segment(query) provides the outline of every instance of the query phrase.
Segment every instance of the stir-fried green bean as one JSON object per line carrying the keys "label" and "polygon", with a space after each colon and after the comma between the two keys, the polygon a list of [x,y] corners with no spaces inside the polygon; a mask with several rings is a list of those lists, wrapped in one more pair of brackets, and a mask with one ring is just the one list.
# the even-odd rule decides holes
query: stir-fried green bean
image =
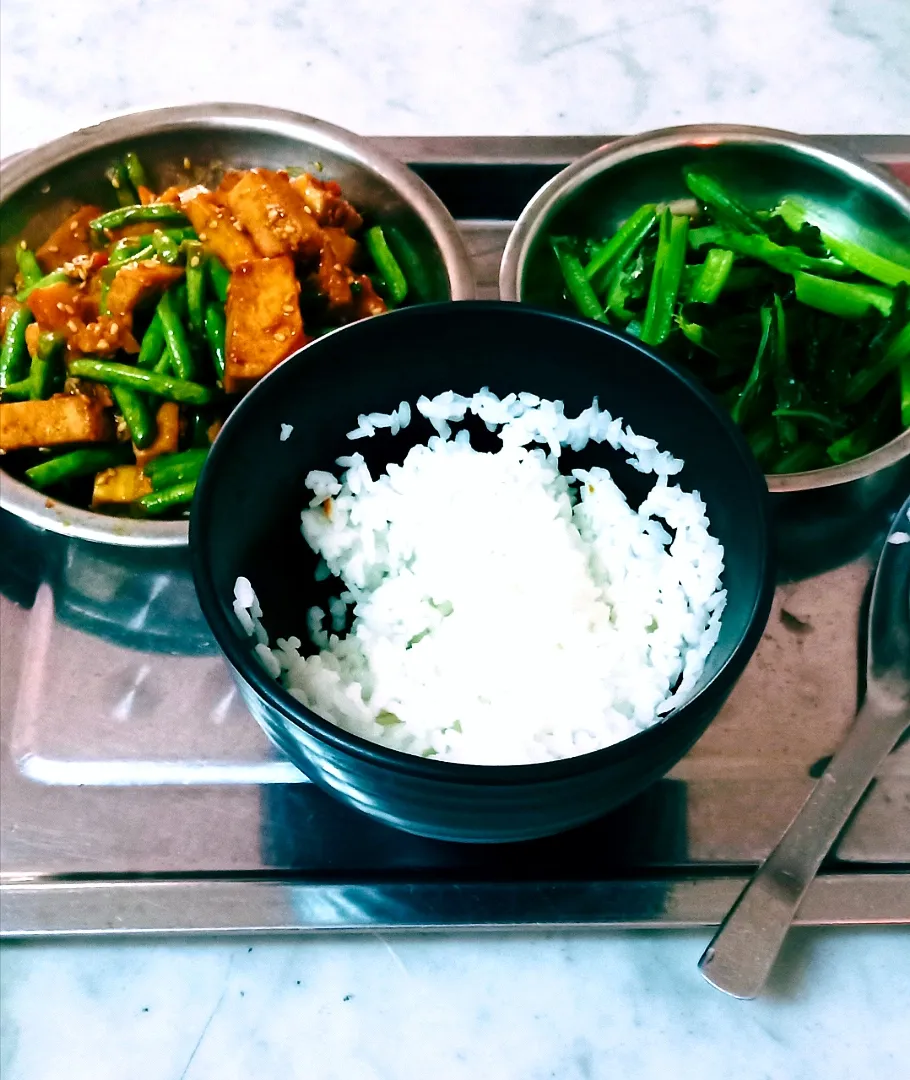
{"label": "stir-fried green bean", "polygon": [[400,305],[408,295],[408,281],[395,256],[388,245],[383,229],[378,225],[366,230],[364,237],[365,244],[383,279],[390,298],[393,304]]}
{"label": "stir-fried green bean", "polygon": [[113,446],[89,447],[60,455],[26,470],[25,475],[33,486],[41,490],[78,477],[92,475],[100,471],[126,462],[131,457],[131,449],[126,443]]}
{"label": "stir-fried green bean", "polygon": [[204,314],[204,329],[217,379],[221,384],[225,374],[225,344],[226,324],[223,310],[216,302],[209,302],[206,306]]}
{"label": "stir-fried green bean", "polygon": [[139,498],[136,502],[137,507],[147,514],[152,515],[158,515],[178,507],[190,504],[193,498],[196,486],[196,479],[155,491]]}
{"label": "stir-fried green bean", "polygon": [[208,404],[213,398],[213,391],[204,385],[179,378],[141,369],[125,364],[88,359],[78,359],[70,363],[69,372],[73,376],[106,383],[110,386],[122,386],[173,401],[196,405]]}
{"label": "stir-fried green bean", "polygon": [[230,272],[216,256],[208,256],[206,260],[206,270],[213,292],[223,305],[227,300],[230,277]]}
{"label": "stir-fried green bean", "polygon": [[31,312],[26,308],[19,308],[9,316],[0,351],[0,390],[21,378],[27,360],[26,330],[32,319]]}
{"label": "stir-fried green bean", "polygon": [[160,320],[166,343],[170,352],[172,365],[177,376],[181,379],[192,379],[194,372],[195,362],[178,309],[174,294],[169,290],[162,296],[157,308],[157,314]]}
{"label": "stir-fried green bean", "polygon": [[191,328],[198,336],[204,332],[204,297],[205,285],[203,255],[201,242],[197,241],[187,241],[183,246],[186,260],[185,267],[185,276],[187,292],[188,320]]}
{"label": "stir-fried green bean", "polygon": [[62,385],[64,372],[62,361],[62,354],[65,343],[65,337],[60,332],[46,331],[39,334],[36,352],[31,362],[29,378],[30,384],[30,397],[34,400],[43,400],[50,396],[54,389]]}
{"label": "stir-fried green bean", "polygon": [[16,262],[25,288],[35,286],[44,277],[44,273],[34,253],[27,246],[19,245],[16,249]]}
{"label": "stir-fried green bean", "polygon": [[208,448],[193,449],[179,453],[164,455],[154,459],[147,464],[144,471],[155,491],[193,480],[199,476],[208,454]]}
{"label": "stir-fried green bean", "polygon": [[91,229],[97,233],[120,228],[133,224],[150,222],[161,223],[174,223],[189,224],[183,211],[170,203],[151,203],[145,206],[138,204],[121,207],[101,215],[90,222]]}

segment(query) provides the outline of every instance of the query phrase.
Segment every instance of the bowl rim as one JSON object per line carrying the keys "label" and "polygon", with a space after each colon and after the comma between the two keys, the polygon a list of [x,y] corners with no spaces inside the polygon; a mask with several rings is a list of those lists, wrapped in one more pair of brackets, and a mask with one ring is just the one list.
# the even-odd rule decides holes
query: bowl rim
{"label": "bowl rim", "polygon": [[[448,276],[451,299],[472,299],[477,291],[471,262],[454,220],[442,201],[414,171],[366,137],[315,117],[271,106],[228,102],[207,102],[122,112],[0,161],[0,208],[21,189],[52,169],[61,167],[88,152],[128,143],[130,139],[169,132],[222,129],[281,134],[338,151],[393,186],[423,221],[440,252]],[[188,520],[160,521],[116,517],[69,505],[18,480],[0,467],[0,508],[43,530],[94,542],[133,547],[156,548],[185,547],[188,543]]]}
{"label": "bowl rim", "polygon": [[[532,245],[546,219],[575,194],[581,186],[611,168],[635,158],[687,146],[707,148],[721,144],[789,148],[875,190],[880,197],[893,203],[910,221],[910,189],[883,168],[845,149],[837,149],[797,133],[768,127],[733,124],[691,124],[654,129],[608,142],[575,160],[540,187],[521,212],[507,240],[500,263],[499,288],[502,299],[521,302],[524,267]],[[910,427],[881,447],[848,463],[796,473],[764,475],[771,493],[806,491],[833,487],[863,479],[910,456]]]}
{"label": "bowl rim", "polygon": [[[467,318],[473,313],[499,311],[495,317],[556,321],[617,341],[624,348],[643,354],[686,387],[721,423],[753,484],[761,535],[759,580],[745,631],[725,662],[693,698],[647,728],[606,747],[575,756],[538,763],[502,765],[469,764],[423,758],[366,740],[323,718],[297,700],[255,660],[247,639],[241,639],[213,586],[207,549],[211,537],[207,523],[209,502],[220,457],[228,452],[224,441],[220,455],[214,447],[200,478],[197,494],[198,513],[190,520],[190,561],[199,604],[219,648],[231,668],[267,706],[310,737],[373,764],[388,768],[390,772],[455,783],[488,786],[553,782],[624,759],[655,738],[667,725],[686,717],[694,703],[709,696],[730,669],[742,664],[737,679],[753,654],[764,631],[771,609],[775,586],[773,538],[769,498],[759,466],[738,428],[705,388],[639,342],[612,329],[570,314],[493,299],[422,305],[389,313],[384,319],[405,323],[423,318],[432,321],[442,311],[461,310]],[[224,432],[243,424],[245,415],[257,408],[259,388],[264,380],[248,393],[225,424]],[[369,335],[370,319],[343,329]],[[280,379],[292,380],[294,368],[282,365]],[[342,331],[335,330],[316,341],[324,343]],[[353,332],[349,334],[352,346],[356,345]],[[288,358],[291,366],[300,354]]]}

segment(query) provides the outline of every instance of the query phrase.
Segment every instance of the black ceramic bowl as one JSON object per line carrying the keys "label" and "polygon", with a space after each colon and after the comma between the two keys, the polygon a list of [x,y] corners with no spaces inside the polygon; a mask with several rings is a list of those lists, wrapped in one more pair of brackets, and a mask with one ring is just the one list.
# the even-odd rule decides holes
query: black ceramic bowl
{"label": "black ceramic bowl", "polygon": [[[356,324],[317,340],[275,370],[242,401],[215,442],[196,495],[190,533],[192,563],[201,607],[231,667],[246,704],[270,737],[301,770],[333,795],[393,826],[438,839],[477,842],[524,840],[555,833],[591,820],[625,801],[665,774],[688,750],[720,708],[750,658],[765,625],[772,594],[765,483],[744,440],[708,395],[639,344],[585,321],[512,304],[465,302],[405,310]],[[433,432],[418,415],[405,432],[351,443],[345,437],[361,412],[391,412],[399,402],[452,389],[469,394],[485,386],[502,395],[523,390],[565,401],[567,414],[574,415],[598,396],[602,406],[686,461],[679,483],[703,494],[714,532],[725,548],[724,580],[729,596],[720,634],[693,699],[651,728],[606,749],[565,760],[522,766],[471,766],[420,758],[378,746],[351,735],[302,706],[262,669],[231,610],[237,576],[249,577],[263,606],[269,636],[305,635],[306,609],[325,598],[312,578],[317,560],[300,536],[299,515],[308,498],[303,479],[311,469],[337,470],[334,459],[357,448],[375,473]],[[577,464],[606,464],[632,501],[644,495],[643,479],[606,445],[588,448]],[[290,439],[279,441],[280,424],[294,425]]]}

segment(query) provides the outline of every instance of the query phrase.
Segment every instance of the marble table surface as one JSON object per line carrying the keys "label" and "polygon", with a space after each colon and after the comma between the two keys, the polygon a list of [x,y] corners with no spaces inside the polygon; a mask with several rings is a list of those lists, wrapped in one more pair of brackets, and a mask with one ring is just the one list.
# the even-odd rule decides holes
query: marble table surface
{"label": "marble table surface", "polygon": [[[800,931],[793,933],[765,1000],[732,1002],[703,983],[694,967],[709,934],[668,932],[137,941],[6,944],[0,951],[0,1074],[4,1080],[178,1080],[266,1078],[597,1080],[614,1076],[786,1080],[889,1078],[910,1075],[910,927]],[[316,115],[367,134],[570,134],[632,131],[681,122],[740,121],[818,132],[907,132],[910,119],[910,4],[905,0],[614,0],[602,4],[569,0],[435,0],[433,4],[260,0],[218,5],[112,0],[44,5],[5,0],[0,11],[0,151],[4,156],[115,112],[164,104],[221,99],[275,104]]]}

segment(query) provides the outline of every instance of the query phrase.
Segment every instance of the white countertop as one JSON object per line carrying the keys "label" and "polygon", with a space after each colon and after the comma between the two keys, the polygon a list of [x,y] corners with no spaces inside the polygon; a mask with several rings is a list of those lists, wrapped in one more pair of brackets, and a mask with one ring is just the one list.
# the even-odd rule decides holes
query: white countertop
{"label": "white countertop", "polygon": [[[749,1080],[857,1080],[906,1076],[910,1049],[910,928],[794,932],[766,999],[755,1003],[734,1002],[706,986],[694,967],[709,935],[692,932],[273,939],[6,945],[0,955],[2,1080],[188,1080],[263,1077],[359,1080],[544,1080],[664,1077]],[[118,111],[209,99],[262,102],[316,115],[367,134],[562,134],[626,132],[682,122],[739,121],[817,132],[907,132],[910,119],[910,4],[905,0],[718,0],[683,4],[670,0],[487,0],[322,4],[273,0],[216,5],[115,0],[44,5],[4,0],[0,38],[0,154],[8,154]]]}

